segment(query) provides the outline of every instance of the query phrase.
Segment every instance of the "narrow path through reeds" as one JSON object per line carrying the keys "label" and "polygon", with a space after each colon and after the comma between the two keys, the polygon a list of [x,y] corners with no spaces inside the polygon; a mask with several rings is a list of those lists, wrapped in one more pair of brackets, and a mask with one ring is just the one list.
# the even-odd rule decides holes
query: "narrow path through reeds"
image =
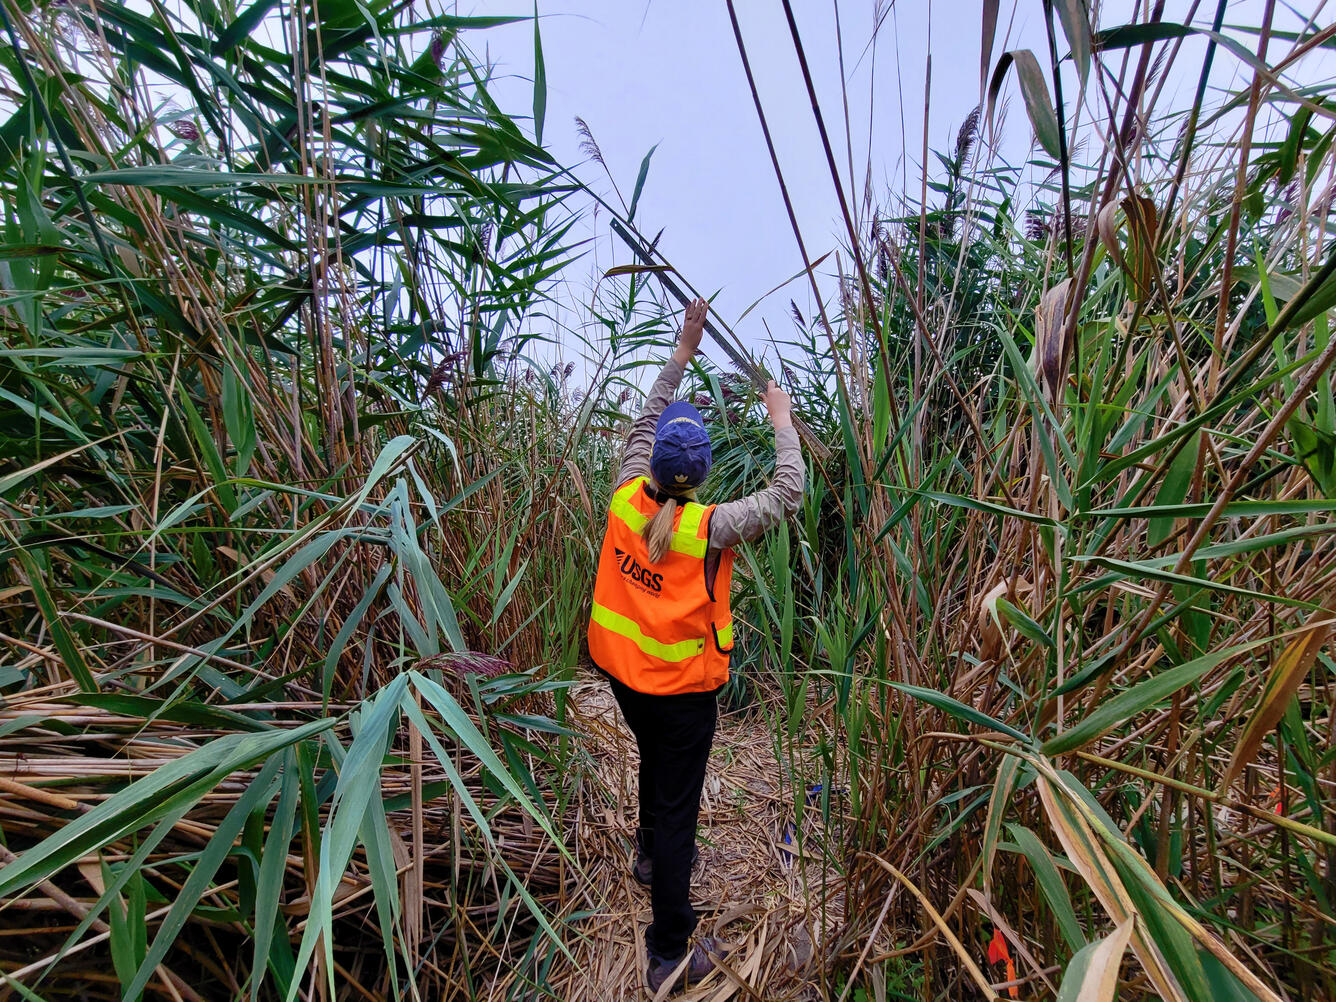
{"label": "narrow path through reeds", "polygon": [[[715,1002],[731,999],[814,999],[812,958],[822,923],[819,904],[805,894],[793,844],[792,810],[765,720],[757,714],[721,712],[706,780],[698,835],[701,857],[692,874],[692,901],[700,917],[698,932],[720,936],[733,948],[726,962],[734,976],[721,970],[678,998]],[[606,685],[599,679],[579,683],[572,691],[572,724],[584,734],[589,764],[571,842],[586,873],[575,909],[590,913],[577,924],[569,945],[577,963],[554,974],[551,987],[570,1002],[605,1002],[652,997],[645,987],[644,931],[650,920],[650,893],[631,876],[636,818],[637,750]],[[840,898],[832,896],[825,922],[833,922]],[[810,815],[807,826],[820,822]]]}

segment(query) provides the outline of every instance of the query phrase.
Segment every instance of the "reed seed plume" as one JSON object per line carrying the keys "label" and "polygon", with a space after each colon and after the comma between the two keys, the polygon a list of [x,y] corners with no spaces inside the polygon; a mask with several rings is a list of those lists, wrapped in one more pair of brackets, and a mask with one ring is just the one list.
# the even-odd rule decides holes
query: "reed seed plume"
{"label": "reed seed plume", "polygon": [[600,165],[607,169],[602,153],[587,124],[578,114],[575,118],[577,132],[581,138],[579,145],[581,152]]}
{"label": "reed seed plume", "polygon": [[1031,241],[1041,243],[1047,240],[1052,230],[1050,215],[1042,210],[1031,209],[1026,211],[1024,219],[1024,230],[1026,238]]}
{"label": "reed seed plume", "polygon": [[981,106],[976,106],[964,119],[958,131],[955,143],[955,160],[958,171],[965,172],[978,135],[978,129],[982,110]]}

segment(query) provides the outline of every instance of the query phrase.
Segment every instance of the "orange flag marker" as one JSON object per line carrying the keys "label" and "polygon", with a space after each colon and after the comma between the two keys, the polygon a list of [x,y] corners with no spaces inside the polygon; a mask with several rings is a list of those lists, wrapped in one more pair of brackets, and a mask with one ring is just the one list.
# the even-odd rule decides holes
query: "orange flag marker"
{"label": "orange flag marker", "polygon": [[[999,929],[995,928],[994,934],[988,948],[988,963],[993,964],[1005,961],[1006,981],[1016,981],[1016,971],[1005,939]],[[1018,985],[1009,985],[1008,991],[1011,998],[1019,998]]]}

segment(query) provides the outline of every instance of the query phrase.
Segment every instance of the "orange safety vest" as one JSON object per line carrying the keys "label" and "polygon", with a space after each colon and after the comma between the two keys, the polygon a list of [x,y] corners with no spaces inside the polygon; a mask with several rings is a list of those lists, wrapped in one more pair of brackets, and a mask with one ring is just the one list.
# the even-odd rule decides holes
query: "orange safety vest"
{"label": "orange safety vest", "polygon": [[647,478],[641,476],[620,486],[613,494],[597,572],[588,638],[591,657],[595,664],[638,692],[662,695],[715,690],[729,679],[729,653],[733,646],[733,628],[729,602],[733,551],[722,550],[713,588],[707,587],[706,570],[709,520],[715,506],[684,501],[675,513],[671,545],[660,563],[651,563],[642,530],[661,506],[646,493]]}

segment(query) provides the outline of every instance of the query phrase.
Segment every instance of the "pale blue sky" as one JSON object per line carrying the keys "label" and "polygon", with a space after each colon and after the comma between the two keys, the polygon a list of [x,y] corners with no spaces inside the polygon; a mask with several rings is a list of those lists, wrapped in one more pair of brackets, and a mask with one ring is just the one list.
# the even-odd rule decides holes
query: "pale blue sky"
{"label": "pale blue sky", "polygon": [[[539,0],[548,88],[545,141],[557,158],[612,201],[616,198],[602,169],[580,152],[574,116],[586,120],[624,197],[629,200],[642,156],[658,143],[635,221],[648,234],[665,229],[660,248],[702,292],[720,292],[715,304],[728,322],[802,265],[752,103],[723,0]],[[919,191],[926,54],[932,52],[929,147],[945,151],[980,96],[981,0],[845,1],[839,3],[852,138],[853,190],[860,198],[869,177],[875,203],[887,207],[906,190]],[[736,0],[742,31],[804,239],[813,259],[838,245],[844,236],[837,201],[779,0]],[[799,0],[793,5],[847,192],[850,186],[833,0]],[[521,115],[531,107],[532,23],[470,34],[469,46],[497,66],[495,93],[506,110]],[[1002,3],[992,60],[1008,49],[1031,48],[1047,63],[1040,0]],[[568,273],[567,298],[587,301],[595,273],[632,259],[600,222],[592,251]],[[809,288],[797,281],[745,318],[739,332],[748,343],[764,342],[763,318],[779,339],[789,334],[788,297],[810,313]],[[1032,135],[1013,76],[1002,90],[1009,106],[999,136],[999,151],[1012,164],[1026,161]],[[1158,106],[1181,108],[1192,98],[1204,42],[1193,39]],[[1211,80],[1218,88],[1246,87],[1252,73],[1228,52],[1219,54]],[[1133,14],[1134,0],[1105,0],[1102,25],[1125,23]],[[1226,22],[1258,23],[1262,0],[1235,0]],[[528,13],[510,0],[457,5],[461,13]],[[1189,0],[1169,0],[1166,20],[1185,17]],[[1294,29],[1299,20],[1281,5],[1276,24]],[[868,45],[877,11],[884,15],[874,50]],[[1207,26],[1215,4],[1203,2],[1196,23]]]}
{"label": "pale blue sky", "polygon": [[[585,0],[539,0],[548,88],[545,140],[559,161],[576,166],[578,175],[615,203],[611,182],[580,150],[574,116],[586,120],[624,197],[629,200],[641,159],[658,143],[635,220],[645,233],[665,231],[659,247],[702,292],[720,294],[714,303],[730,323],[755,300],[803,267],[744,76],[723,0]],[[869,168],[875,201],[883,204],[909,180],[918,188],[928,5],[896,2],[885,19],[872,53],[873,3],[840,4],[857,195],[861,197]],[[836,246],[842,232],[838,204],[779,0],[743,0],[737,4],[744,38],[798,221],[813,259]],[[979,20],[974,12],[964,30],[937,12],[933,18],[933,107],[929,130],[931,144],[945,149],[979,96]],[[847,190],[848,159],[832,3],[795,3],[804,45]],[[495,89],[508,111],[528,110],[532,58],[532,26],[524,25],[473,34],[468,44],[489,54],[503,77]],[[802,279],[749,315],[738,332],[749,342],[764,340],[763,317],[778,338],[789,334],[788,301],[791,295],[807,313],[811,291]],[[570,274],[571,294],[586,297],[591,274],[631,259],[603,224],[595,248]],[[1029,141],[1029,125],[1009,125],[1011,153],[1022,157]],[[1029,39],[1041,25],[1037,18],[1018,18],[1012,33]],[[510,8],[500,0],[473,9],[496,14]]]}

